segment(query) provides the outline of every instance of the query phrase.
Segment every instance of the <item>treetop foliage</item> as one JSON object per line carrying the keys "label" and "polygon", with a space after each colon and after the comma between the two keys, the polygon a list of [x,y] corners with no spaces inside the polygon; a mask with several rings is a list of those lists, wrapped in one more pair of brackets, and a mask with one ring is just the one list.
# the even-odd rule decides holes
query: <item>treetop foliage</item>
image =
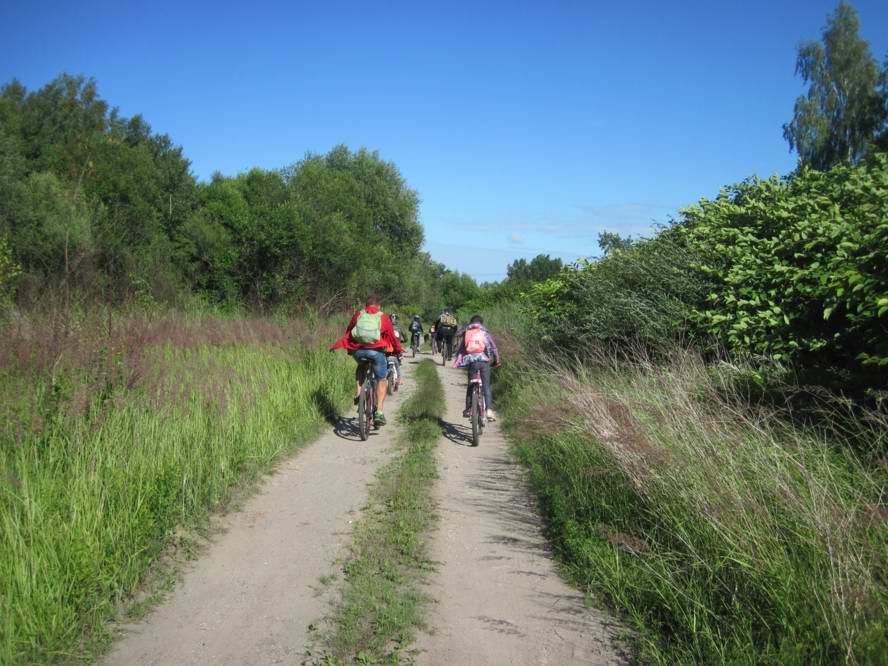
{"label": "treetop foliage", "polygon": [[876,145],[882,144],[883,150],[888,140],[888,55],[881,71],[870,52],[869,44],[859,36],[859,20],[856,10],[846,2],[840,2],[823,32],[822,42],[808,41],[799,47],[796,71],[809,86],[807,93],[796,100],[793,119],[784,126],[784,135],[790,147],[798,152],[800,163],[820,170],[826,170],[841,162],[857,163]]}

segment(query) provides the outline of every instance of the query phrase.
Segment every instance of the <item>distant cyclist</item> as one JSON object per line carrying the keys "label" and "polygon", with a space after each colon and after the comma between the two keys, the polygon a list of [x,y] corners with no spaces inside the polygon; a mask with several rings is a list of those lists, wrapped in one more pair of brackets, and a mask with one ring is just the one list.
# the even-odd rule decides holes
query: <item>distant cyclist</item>
{"label": "distant cyclist", "polygon": [[[502,363],[493,338],[483,325],[483,318],[479,315],[474,315],[465,329],[463,340],[459,348],[453,367],[466,367],[470,377],[474,367],[480,370],[484,393],[484,399],[487,407],[486,418],[490,421],[496,420],[496,415],[493,409],[491,378],[491,364],[498,366]],[[471,414],[472,385],[468,382],[466,397],[466,408],[462,416],[469,418]]]}
{"label": "distant cyclist", "polygon": [[437,324],[437,320],[432,323],[429,330],[429,334],[431,349],[433,356],[439,352],[438,341]]}
{"label": "distant cyclist", "polygon": [[374,416],[374,425],[379,426],[385,425],[386,421],[383,410],[387,389],[387,368],[386,349],[390,349],[392,353],[403,354],[400,340],[396,333],[388,316],[382,313],[377,296],[369,296],[366,301],[364,308],[355,312],[343,336],[336,341],[329,349],[333,350],[343,348],[359,363],[355,375],[356,380],[355,403],[356,405],[362,384],[365,379],[362,373],[361,360],[368,360],[372,362],[372,370],[377,380],[376,395],[377,410]]}
{"label": "distant cyclist", "polygon": [[419,315],[414,315],[411,324],[408,326],[411,334],[411,346],[419,349],[422,336],[424,332]]}
{"label": "distant cyclist", "polygon": [[399,316],[396,314],[390,314],[389,317],[391,321],[393,329],[395,332],[396,336],[402,343],[402,344],[406,342],[406,336],[401,327],[399,321]]}
{"label": "distant cyclist", "polygon": [[448,308],[444,308],[440,316],[435,322],[436,336],[439,349],[445,358],[453,355],[453,339],[458,327],[458,319],[450,312]]}

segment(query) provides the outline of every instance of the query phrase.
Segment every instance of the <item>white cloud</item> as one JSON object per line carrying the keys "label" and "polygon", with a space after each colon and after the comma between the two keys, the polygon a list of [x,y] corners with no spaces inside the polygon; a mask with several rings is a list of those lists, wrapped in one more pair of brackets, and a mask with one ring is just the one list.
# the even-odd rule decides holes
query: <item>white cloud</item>
{"label": "white cloud", "polygon": [[537,243],[531,236],[540,235],[558,237],[572,241],[595,241],[599,233],[606,230],[637,236],[651,236],[658,225],[667,223],[670,217],[675,215],[678,207],[656,202],[616,202],[596,205],[587,204],[575,205],[575,213],[565,213],[530,215],[496,214],[468,219],[464,218],[450,219],[446,224],[472,228],[476,232],[501,233],[505,232],[510,243],[517,244],[530,240]]}

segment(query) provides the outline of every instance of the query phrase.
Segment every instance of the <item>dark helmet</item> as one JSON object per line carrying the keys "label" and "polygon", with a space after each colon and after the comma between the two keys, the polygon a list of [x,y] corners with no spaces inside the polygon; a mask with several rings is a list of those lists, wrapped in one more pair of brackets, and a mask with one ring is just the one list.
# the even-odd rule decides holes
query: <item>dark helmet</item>
{"label": "dark helmet", "polygon": [[420,316],[418,314],[414,314],[416,315],[413,315],[413,320],[417,321],[420,320]]}

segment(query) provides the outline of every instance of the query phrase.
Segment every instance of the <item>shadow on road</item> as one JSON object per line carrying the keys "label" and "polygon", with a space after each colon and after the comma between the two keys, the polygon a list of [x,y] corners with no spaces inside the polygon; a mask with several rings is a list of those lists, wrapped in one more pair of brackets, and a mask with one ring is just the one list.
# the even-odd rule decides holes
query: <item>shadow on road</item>
{"label": "shadow on road", "polygon": [[337,406],[332,402],[327,394],[319,388],[312,393],[311,398],[316,407],[325,420],[334,427],[334,433],[340,438],[352,441],[360,441],[360,433],[357,418],[356,416],[347,417],[339,415]]}
{"label": "shadow on road", "polygon": [[489,537],[490,542],[504,545],[531,553],[552,557],[552,549],[545,537],[546,528],[534,497],[523,482],[521,467],[504,451],[484,451],[482,442],[482,454],[476,462],[468,480],[469,486],[479,492],[470,501],[485,512],[496,517],[498,532]]}
{"label": "shadow on road", "polygon": [[339,418],[337,406],[333,403],[328,394],[319,387],[311,395],[311,399],[321,415],[329,423],[335,426]]}
{"label": "shadow on road", "polygon": [[[349,441],[361,441],[358,421],[356,416],[348,417],[343,416],[335,420],[334,427],[334,432],[336,436]],[[371,431],[370,435],[375,434],[375,431]]]}
{"label": "shadow on road", "polygon": [[439,422],[442,429],[442,434],[448,440],[460,446],[473,446],[471,429],[470,425],[460,425],[448,422],[440,418]]}

